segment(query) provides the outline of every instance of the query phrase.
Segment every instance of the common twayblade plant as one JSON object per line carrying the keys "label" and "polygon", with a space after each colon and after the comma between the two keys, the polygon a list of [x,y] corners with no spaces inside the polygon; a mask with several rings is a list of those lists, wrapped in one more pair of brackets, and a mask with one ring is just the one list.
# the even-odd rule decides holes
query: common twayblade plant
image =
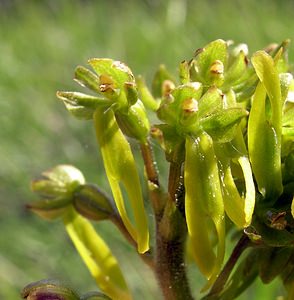
{"label": "common twayblade plant", "polygon": [[[204,299],[236,299],[258,276],[266,285],[279,275],[287,291],[289,300],[294,298],[294,203],[293,199],[294,183],[294,83],[287,57],[288,40],[279,45],[272,45],[249,56],[247,46],[243,44],[235,46],[230,42],[216,40],[197,50],[190,61],[182,61],[179,66],[179,79],[175,80],[162,65],[156,73],[150,90],[141,76],[135,77],[129,67],[118,61],[102,58],[92,58],[88,62],[92,70],[79,66],[75,69],[75,82],[90,90],[92,94],[58,91],[57,96],[73,116],[81,120],[92,120],[112,195],[108,195],[95,184],[87,183],[82,173],[73,166],[59,165],[43,173],[41,177],[32,182],[32,190],[40,196],[40,200],[27,205],[29,209],[46,219],[61,219],[74,245],[97,283],[100,291],[81,296],[62,284],[46,280],[30,284],[23,290],[22,297],[28,299],[112,299],[116,300],[133,299],[117,261],[106,243],[94,229],[92,222],[109,221],[116,225],[128,243],[135,247],[139,256],[154,272],[164,299],[194,299],[195,292],[186,272],[187,264],[195,264],[207,281],[201,291]],[[161,184],[153,149],[154,144],[164,152],[169,168],[167,186]],[[148,194],[143,196],[139,171],[129,140],[139,145],[142,158]],[[226,239],[236,237],[236,244],[231,254],[227,256]],[[151,205],[155,226],[149,226],[145,204]],[[149,234],[151,228],[156,232]]]}

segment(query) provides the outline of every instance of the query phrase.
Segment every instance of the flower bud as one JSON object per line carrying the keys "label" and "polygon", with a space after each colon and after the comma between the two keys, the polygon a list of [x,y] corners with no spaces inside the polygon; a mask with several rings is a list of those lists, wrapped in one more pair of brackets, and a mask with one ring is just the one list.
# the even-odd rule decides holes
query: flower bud
{"label": "flower bud", "polygon": [[201,83],[197,82],[192,82],[178,86],[171,91],[169,93],[162,101],[158,110],[157,109],[157,114],[160,119],[170,125],[178,125],[178,123],[181,123],[182,114],[182,110],[185,109],[182,105],[187,106],[190,99],[194,99],[194,106],[196,101],[201,97],[203,91],[203,87]]}
{"label": "flower bud", "polygon": [[128,109],[127,113],[122,112],[118,112],[115,114],[116,120],[120,128],[124,134],[132,138],[134,138],[140,141],[145,142],[146,139],[149,133],[150,127],[149,121],[144,107],[142,102],[139,100]]}
{"label": "flower bud", "polygon": [[162,92],[164,82],[167,81],[174,83],[175,81],[171,75],[170,75],[165,66],[166,65],[160,65],[159,68],[154,76],[152,84],[152,95],[153,93],[154,97],[159,98],[163,96]]}
{"label": "flower bud", "polygon": [[123,63],[119,61],[115,61],[111,59],[103,58],[93,58],[88,61],[91,66],[94,70],[99,76],[107,76],[112,81],[113,85],[117,88],[122,89],[125,82],[134,82],[134,76],[131,71],[130,68]]}
{"label": "flower bud", "polygon": [[40,280],[40,281],[32,283],[26,286],[22,291],[21,295],[23,299],[32,300],[43,300],[47,299],[62,300],[79,300],[80,298],[73,290],[57,281],[53,280]]}
{"label": "flower bud", "polygon": [[129,105],[125,89],[125,83],[135,82],[134,77],[129,67],[123,63],[119,61],[115,61],[111,59],[103,58],[93,58],[88,61],[92,67],[99,77],[99,88],[101,93],[107,98],[114,102],[116,106],[116,109],[124,108]]}
{"label": "flower bud", "polygon": [[160,120],[165,122],[166,123],[171,125],[175,123],[176,123],[177,117],[177,112],[174,111],[170,109],[171,104],[174,102],[174,97],[171,95],[169,95],[164,98],[163,98],[157,111],[157,116]]}
{"label": "flower bud", "polygon": [[31,187],[33,192],[37,193],[42,197],[48,198],[59,197],[67,198],[71,196],[72,192],[80,185],[86,183],[83,174],[76,168],[70,165],[59,165],[51,169],[46,171],[42,173],[42,178],[32,181]]}
{"label": "flower bud", "polygon": [[41,200],[32,203],[27,205],[27,208],[31,210],[40,216],[46,219],[52,220],[62,216],[72,202],[73,193],[77,190],[79,186],[85,183],[85,179],[80,171],[74,167],[69,165],[59,165],[52,169],[42,173],[42,178],[32,181],[31,186],[32,191],[41,196]]}
{"label": "flower bud", "polygon": [[115,211],[112,203],[110,199],[101,191],[95,185],[91,184],[84,184],[78,191],[74,193],[73,200],[73,204],[77,212],[88,219],[99,221],[101,220],[108,219]]}
{"label": "flower bud", "polygon": [[194,59],[191,64],[190,74],[192,81],[199,81],[206,86],[210,86],[214,85],[218,86],[222,85],[223,81],[224,73],[224,66],[226,66],[227,60],[227,43],[220,39],[219,39],[210,43],[201,49],[197,50],[196,55]]}

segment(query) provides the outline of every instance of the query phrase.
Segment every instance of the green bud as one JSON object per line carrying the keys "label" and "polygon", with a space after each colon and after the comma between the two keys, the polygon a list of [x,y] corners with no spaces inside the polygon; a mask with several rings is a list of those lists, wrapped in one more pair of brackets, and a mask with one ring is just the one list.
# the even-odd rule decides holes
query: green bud
{"label": "green bud", "polygon": [[111,300],[111,298],[104,294],[100,292],[91,292],[87,293],[81,296],[80,300]]}
{"label": "green bud", "polygon": [[31,210],[43,218],[52,220],[57,218],[63,215],[70,205],[72,201],[73,194],[79,187],[81,185],[85,183],[85,179],[80,171],[74,167],[69,165],[59,165],[52,169],[46,171],[42,173],[42,178],[32,181],[31,186],[32,191],[39,195],[42,199],[27,205],[27,208]]}
{"label": "green bud", "polygon": [[96,108],[100,106],[104,106],[106,107],[111,105],[112,104],[108,99],[104,98],[100,98],[81,93],[77,92],[62,92],[58,91],[56,95],[61,100],[62,100],[65,105],[67,109],[72,115],[78,119],[84,120],[88,120],[93,118],[93,114]]}
{"label": "green bud", "polygon": [[124,134],[132,138],[134,138],[140,141],[145,142],[147,137],[149,133],[150,127],[149,120],[142,102],[139,99],[135,104],[129,107],[127,113],[122,112],[118,112],[115,114],[116,120],[120,128]]}
{"label": "green bud", "polygon": [[223,77],[223,71],[227,61],[227,43],[220,39],[219,39],[210,43],[203,48],[196,51],[196,56],[191,65],[191,79],[194,81],[199,81],[207,85],[217,84],[218,86],[222,83]]}
{"label": "green bud", "polygon": [[40,281],[32,283],[28,285],[22,290],[21,295],[23,299],[32,300],[43,300],[47,299],[62,300],[79,300],[80,298],[73,290],[57,281],[53,280],[40,280]]}
{"label": "green bud", "polygon": [[96,73],[100,76],[102,75],[107,76],[112,79],[115,88],[119,88],[122,89],[125,82],[134,82],[134,77],[129,67],[127,66],[123,63],[119,61],[115,61],[111,59],[103,58],[93,58],[88,61]]}
{"label": "green bud", "polygon": [[168,97],[163,98],[157,111],[157,116],[160,120],[165,122],[168,124],[175,124],[177,119],[177,112],[174,111],[170,109],[170,105],[174,102],[174,97],[171,95],[166,96]]}
{"label": "green bud", "polygon": [[77,187],[85,183],[84,175],[76,168],[70,165],[59,165],[51,169],[50,169],[42,173],[42,178],[32,181],[31,187],[33,192],[38,194],[43,197],[49,198],[58,197],[66,198],[70,197]]}
{"label": "green bud", "polygon": [[128,102],[133,96],[129,100],[127,97],[125,87],[125,83],[135,83],[134,77],[129,67],[119,61],[115,61],[111,59],[101,58],[93,58],[88,61],[92,67],[99,77],[99,88],[101,93],[107,98],[114,102],[115,102],[116,108],[117,109],[125,108],[129,105]]}
{"label": "green bud", "polygon": [[182,105],[183,101],[187,99],[188,98],[193,98],[197,100],[202,96],[203,89],[203,85],[199,82],[191,82],[189,83],[177,86],[172,92],[173,97],[175,98],[174,109],[178,109]]}
{"label": "green bud", "polygon": [[101,220],[108,219],[113,215],[115,210],[112,202],[109,197],[104,194],[98,187],[92,184],[85,184],[79,189],[74,193],[73,200],[73,205],[77,212],[88,219],[99,221]]}
{"label": "green bud", "polygon": [[152,93],[155,97],[156,98],[161,98],[162,96],[162,89],[164,81],[168,80],[169,81],[173,83],[175,82],[175,81],[171,75],[169,73],[164,65],[160,65],[159,68],[155,74],[153,79],[152,86]]}
{"label": "green bud", "polygon": [[190,100],[187,99],[194,99],[196,102],[200,98],[202,94],[203,88],[202,84],[198,82],[192,82],[185,84],[181,85],[173,89],[169,95],[163,99],[159,108],[157,112],[158,117],[163,121],[164,121],[168,124],[173,125],[178,125],[181,121],[183,110],[183,104],[186,100],[187,105]]}

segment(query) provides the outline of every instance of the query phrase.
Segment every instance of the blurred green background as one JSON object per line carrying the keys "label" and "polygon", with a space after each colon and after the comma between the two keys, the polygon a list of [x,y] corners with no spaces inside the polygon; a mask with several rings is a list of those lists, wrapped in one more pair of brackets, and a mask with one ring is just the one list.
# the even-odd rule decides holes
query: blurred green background
{"label": "blurred green background", "polygon": [[[251,53],[273,42],[280,42],[287,38],[294,40],[294,2],[290,0],[263,0],[207,1],[173,0],[118,1],[112,0],[96,1],[68,0],[60,1],[0,0],[0,7],[0,209],[0,299],[18,299],[21,288],[30,282],[45,278],[60,278],[81,292],[97,289],[95,283],[72,247],[61,223],[43,221],[26,211],[24,205],[35,198],[30,191],[30,180],[46,169],[61,163],[73,164],[82,170],[89,182],[95,182],[107,189],[103,168],[97,149],[91,122],[81,122],[74,119],[67,113],[63,105],[55,96],[56,90],[80,90],[72,80],[75,66],[79,64],[86,65],[88,57],[109,57],[126,62],[136,75],[143,74],[149,81],[160,63],[164,63],[175,75],[180,61],[191,57],[196,49],[217,38],[233,40],[237,43],[244,42],[248,44]],[[96,226],[117,255],[136,299],[160,299],[155,281],[147,268],[133,255],[133,251],[120,237],[111,225],[101,223]],[[278,280],[267,286],[258,282],[238,299],[275,299],[284,292]],[[203,280],[195,273],[192,279],[192,287],[199,290]],[[293,62],[293,45],[289,55]]]}

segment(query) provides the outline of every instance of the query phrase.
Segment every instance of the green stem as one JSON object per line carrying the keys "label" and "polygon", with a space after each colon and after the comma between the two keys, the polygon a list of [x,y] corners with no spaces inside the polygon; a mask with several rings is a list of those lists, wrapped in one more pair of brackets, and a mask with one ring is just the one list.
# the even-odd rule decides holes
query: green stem
{"label": "green stem", "polygon": [[157,242],[156,263],[156,268],[157,278],[165,299],[168,300],[193,300],[190,290],[186,274],[186,270],[184,260],[184,244],[185,238],[169,240],[164,237],[158,232],[156,242]]}
{"label": "green stem", "polygon": [[[157,224],[156,241],[156,267],[155,265],[158,280],[164,296],[166,300],[193,299],[190,289],[186,273],[185,260],[184,256],[187,232],[187,228],[185,219],[179,210],[176,204],[177,194],[181,180],[181,163],[171,163],[170,168],[168,189],[169,187],[169,195],[162,218]],[[184,193],[180,196],[183,197]]]}
{"label": "green stem", "polygon": [[214,296],[219,294],[223,289],[235,265],[238,260],[245,249],[247,249],[251,244],[251,242],[247,235],[243,234],[233,250],[233,251],[229,259],[224,267],[222,271],[213,285],[209,293],[205,298],[206,299],[210,299],[210,297],[214,300]]}
{"label": "green stem", "polygon": [[170,169],[168,185],[168,190],[170,197],[172,201],[176,201],[177,199],[177,192],[182,183],[182,164],[174,162],[171,162]]}
{"label": "green stem", "polygon": [[185,196],[185,192],[183,179],[182,172],[182,163],[172,162],[171,161],[170,168],[169,178],[168,185],[168,191],[171,201],[173,201],[178,209],[182,214],[184,218],[185,216],[185,206],[184,202]]}
{"label": "green stem", "polygon": [[166,200],[163,193],[159,183],[158,172],[154,158],[152,146],[148,140],[146,143],[140,143],[142,157],[144,161],[145,169],[147,177],[149,189],[150,198],[156,220],[161,218],[164,207]]}
{"label": "green stem", "polygon": [[155,216],[156,228],[156,232],[155,271],[159,285],[166,300],[193,300],[190,290],[186,274],[185,262],[184,258],[187,229],[185,219],[176,205],[176,201],[182,199],[184,192],[180,196],[181,199],[177,199],[178,191],[182,181],[181,172],[181,163],[171,163],[169,177],[168,194],[164,193],[161,188],[159,183],[158,174],[155,161],[154,161],[152,148],[149,142],[145,144],[141,144],[141,150],[149,185],[150,197]]}
{"label": "green stem", "polygon": [[155,185],[159,186],[158,172],[155,160],[154,159],[153,150],[149,141],[148,141],[145,143],[140,144],[141,148],[142,155],[144,162],[145,167],[148,180],[149,181],[153,183]]}
{"label": "green stem", "polygon": [[[117,215],[112,216],[111,220],[113,223],[120,231],[129,243],[136,249],[137,249],[137,245],[136,241],[135,241],[127,230],[121,218],[116,214]],[[152,252],[151,250],[148,251],[144,253],[140,254],[139,254],[142,260],[143,260],[153,271],[155,267]]]}

